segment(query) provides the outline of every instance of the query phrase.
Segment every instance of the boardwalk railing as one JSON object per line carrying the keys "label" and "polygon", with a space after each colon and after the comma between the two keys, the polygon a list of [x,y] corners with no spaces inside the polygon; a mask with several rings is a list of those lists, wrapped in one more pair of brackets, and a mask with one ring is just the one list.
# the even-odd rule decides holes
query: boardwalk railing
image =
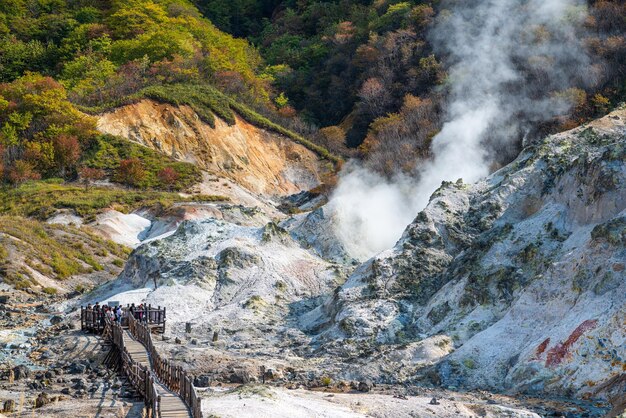
{"label": "boardwalk railing", "polygon": [[[172,363],[160,355],[153,344],[152,335],[152,329],[165,328],[165,309],[148,307],[144,310],[136,310],[133,315],[128,308],[124,308],[124,313],[120,322],[114,321],[109,318],[99,309],[81,307],[81,329],[93,332],[102,333],[104,338],[110,340],[117,349],[117,354],[109,360],[122,370],[135,390],[143,397],[148,410],[149,417],[160,417],[160,398],[155,386],[156,379],[172,392],[179,396],[189,409],[193,418],[202,418],[201,401],[193,384],[193,376],[189,374],[178,365]],[[133,360],[125,346],[124,339],[124,330],[125,326],[134,338],[144,345],[148,354],[152,370]]]}
{"label": "boardwalk railing", "polygon": [[193,384],[193,377],[178,365],[174,365],[169,361],[161,356],[155,348],[152,339],[152,335],[148,325],[137,320],[133,317],[129,317],[129,332],[140,342],[145,346],[149,354],[153,372],[157,375],[159,381],[171,391],[179,395],[184,402],[190,409],[193,417],[202,417],[201,406],[201,401]]}
{"label": "boardwalk railing", "polygon": [[156,418],[161,416],[160,411],[160,398],[155,386],[155,379],[151,370],[134,360],[130,355],[125,345],[123,336],[124,330],[120,324],[105,317],[105,333],[110,339],[118,350],[118,357],[113,360],[118,362],[122,372],[127,378],[130,384],[144,400],[147,410],[147,417],[151,417]]}
{"label": "boardwalk railing", "polygon": [[[140,309],[136,307],[131,311],[130,305],[122,308],[121,326],[128,326],[128,321],[131,316],[140,321],[148,324],[150,328],[158,330],[161,332],[165,332],[166,314],[166,308],[159,306],[155,308],[150,305],[148,305]],[[97,333],[104,333],[105,325],[105,320],[106,314],[102,309],[91,307],[85,307],[81,306],[81,330],[85,330]]]}

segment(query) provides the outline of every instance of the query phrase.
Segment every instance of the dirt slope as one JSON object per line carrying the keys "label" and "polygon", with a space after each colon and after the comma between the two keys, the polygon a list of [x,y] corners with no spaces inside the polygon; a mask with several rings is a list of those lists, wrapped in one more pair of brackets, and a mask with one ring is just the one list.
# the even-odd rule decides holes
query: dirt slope
{"label": "dirt slope", "polygon": [[175,106],[168,104],[162,104],[149,100],[143,100],[137,103],[121,107],[99,116],[98,129],[103,132],[124,137],[155,149],[178,160],[193,162],[210,172],[229,178],[253,192],[268,195],[287,195],[312,188],[319,184],[320,161],[314,153],[284,137],[253,126],[241,118],[236,116],[236,124],[232,126],[216,117],[214,129],[200,120],[194,111],[188,106]]}

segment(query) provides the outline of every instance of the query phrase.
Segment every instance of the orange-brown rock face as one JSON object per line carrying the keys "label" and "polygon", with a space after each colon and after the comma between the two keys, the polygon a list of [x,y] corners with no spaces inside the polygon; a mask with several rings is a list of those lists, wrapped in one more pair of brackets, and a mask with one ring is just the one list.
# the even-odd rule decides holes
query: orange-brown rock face
{"label": "orange-brown rock face", "polygon": [[229,178],[253,192],[266,195],[286,195],[313,188],[319,184],[320,161],[316,155],[304,147],[280,135],[256,127],[236,116],[236,124],[232,126],[216,117],[214,129],[200,120],[194,111],[188,106],[175,106],[168,104],[162,104],[149,100],[143,100],[137,103],[125,106],[101,115],[98,121],[98,129],[103,132],[124,137],[155,149],[178,160],[196,163],[202,168],[219,175]]}

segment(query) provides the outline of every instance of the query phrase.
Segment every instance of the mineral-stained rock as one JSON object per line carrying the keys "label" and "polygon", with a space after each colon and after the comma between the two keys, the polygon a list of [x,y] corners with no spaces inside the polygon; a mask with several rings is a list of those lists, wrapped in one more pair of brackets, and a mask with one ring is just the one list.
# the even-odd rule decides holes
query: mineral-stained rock
{"label": "mineral-stained rock", "polygon": [[[359,367],[351,366],[350,373],[376,379],[411,378],[403,366],[425,364],[411,374],[415,380],[437,382],[446,386],[517,390],[565,395],[608,396],[604,385],[626,368],[626,330],[623,316],[626,305],[626,247],[626,107],[609,116],[565,133],[554,135],[525,149],[515,161],[474,185],[446,182],[431,196],[430,203],[407,228],[394,249],[384,252],[360,266],[306,325],[315,333],[322,354],[364,358]],[[406,357],[406,344],[439,335],[445,335],[454,343],[445,350],[416,351],[413,357]],[[390,355],[373,363],[381,346]],[[393,359],[399,360],[392,376],[379,370],[393,368]]]}

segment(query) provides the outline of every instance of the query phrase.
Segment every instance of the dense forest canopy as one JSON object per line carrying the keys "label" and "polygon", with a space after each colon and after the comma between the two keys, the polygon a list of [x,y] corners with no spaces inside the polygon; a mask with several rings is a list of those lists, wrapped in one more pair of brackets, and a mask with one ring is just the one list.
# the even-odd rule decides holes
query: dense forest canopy
{"label": "dense forest canopy", "polygon": [[[411,166],[410,161],[427,153],[429,139],[440,125],[437,115],[441,116],[447,90],[447,69],[450,64],[444,51],[436,51],[432,44],[432,27],[443,23],[462,1],[357,1],[351,0],[313,1],[195,0],[201,11],[224,30],[247,38],[255,45],[268,64],[285,66],[276,78],[275,87],[284,92],[301,117],[323,127],[335,126],[321,138],[331,147],[336,140],[345,141],[350,148],[360,146],[361,155],[373,157],[372,165],[380,171],[388,172],[388,166],[398,167]],[[514,64],[524,75],[526,85],[536,89],[534,96],[566,99],[571,105],[571,109],[555,120],[532,128],[539,135],[574,126],[587,118],[604,112],[624,99],[626,68],[626,4],[622,1],[589,1],[586,6],[568,10],[569,19],[582,18],[575,23],[577,42],[590,57],[590,63],[574,86],[560,91],[545,83],[546,75],[555,70],[550,56],[538,55]],[[528,32],[538,47],[554,34],[541,27],[529,27]],[[415,98],[420,99],[419,114],[430,120],[417,123],[415,114],[406,107],[414,106]],[[403,149],[410,149],[410,157],[400,162],[393,160],[392,155]]]}

